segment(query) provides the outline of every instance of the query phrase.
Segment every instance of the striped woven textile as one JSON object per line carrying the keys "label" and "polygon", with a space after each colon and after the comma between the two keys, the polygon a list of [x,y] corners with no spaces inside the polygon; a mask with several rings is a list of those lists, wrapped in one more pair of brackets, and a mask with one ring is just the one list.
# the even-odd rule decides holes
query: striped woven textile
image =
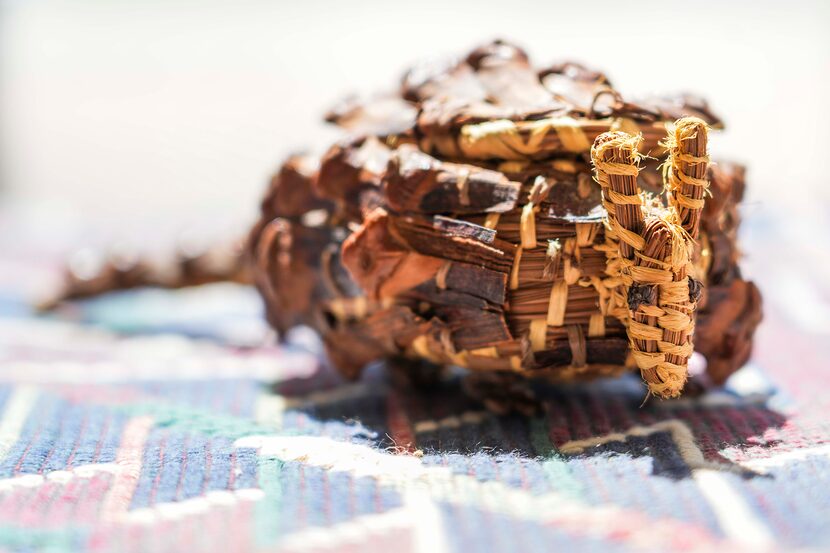
{"label": "striped woven textile", "polygon": [[[455,377],[430,390],[401,388],[377,365],[360,382],[343,382],[321,362],[314,338],[298,331],[285,346],[269,345],[255,292],[242,286],[220,285],[170,292],[142,290],[91,300],[53,317],[35,317],[11,281],[44,268],[26,257],[0,257],[0,342],[0,551],[217,551],[373,551],[428,552],[602,550],[757,551],[830,547],[830,373],[827,368],[830,321],[830,265],[802,272],[804,251],[777,246],[775,261],[750,257],[750,268],[766,295],[766,316],[753,362],[731,379],[727,387],[696,399],[643,402],[643,387],[634,377],[569,387],[538,387],[548,411],[541,418],[496,417],[463,395]],[[750,224],[750,252],[788,238],[786,229],[770,220]]]}

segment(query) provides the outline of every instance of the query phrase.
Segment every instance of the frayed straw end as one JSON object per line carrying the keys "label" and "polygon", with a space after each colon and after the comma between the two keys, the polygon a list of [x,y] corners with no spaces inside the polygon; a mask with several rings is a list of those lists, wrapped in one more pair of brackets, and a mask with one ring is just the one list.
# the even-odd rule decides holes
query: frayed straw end
{"label": "frayed straw end", "polygon": [[697,117],[689,117],[682,118],[677,120],[669,131],[664,141],[659,142],[659,145],[670,153],[658,169],[662,174],[665,189],[670,189],[670,173],[673,161],[681,155],[681,145],[683,141],[694,139],[700,131],[707,135],[711,127],[703,120]]}
{"label": "frayed straw end", "polygon": [[710,127],[705,121],[697,117],[689,116],[677,120],[669,131],[665,140],[660,142],[659,145],[668,151],[671,151],[679,146],[682,141],[694,138],[701,129],[708,134]]}
{"label": "frayed straw end", "polygon": [[658,381],[654,382],[649,381],[644,374],[643,378],[650,394],[663,399],[670,399],[679,397],[684,389],[687,378],[685,371],[682,375],[673,373],[668,376],[667,380],[661,382],[658,375]]}
{"label": "frayed straw end", "polygon": [[630,158],[621,161],[634,164],[638,164],[640,160],[643,156],[639,150],[643,140],[642,134],[633,135],[622,131],[605,132],[596,138],[591,149],[591,156],[593,160],[600,160],[604,159],[603,155],[607,150],[617,149]]}

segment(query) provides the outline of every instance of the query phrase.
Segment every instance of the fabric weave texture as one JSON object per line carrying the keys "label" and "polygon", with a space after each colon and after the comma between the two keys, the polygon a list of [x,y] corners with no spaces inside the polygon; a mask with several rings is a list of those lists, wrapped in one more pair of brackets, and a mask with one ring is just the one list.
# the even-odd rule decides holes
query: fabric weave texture
{"label": "fabric weave texture", "polygon": [[[804,326],[827,310],[819,301],[807,312],[788,303],[783,290],[765,289],[771,297],[754,360],[724,387],[697,398],[643,402],[644,388],[636,376],[581,385],[536,388],[548,411],[541,417],[494,416],[462,393],[457,377],[425,390],[394,385],[382,366],[372,367],[360,382],[344,382],[321,362],[315,342],[300,331],[285,345],[254,345],[265,332],[254,291],[225,284],[172,292],[140,290],[87,301],[52,317],[35,317],[12,287],[0,278],[0,550],[7,551],[472,551],[633,550],[732,551],[830,547],[830,424],[826,346]],[[785,261],[777,258],[775,267],[758,273],[763,284],[780,280]],[[813,275],[797,274],[827,299],[829,289]],[[27,260],[3,259],[0,264],[20,274]],[[799,256],[798,250],[777,247],[782,256]],[[767,227],[757,227],[757,238],[769,239]]]}

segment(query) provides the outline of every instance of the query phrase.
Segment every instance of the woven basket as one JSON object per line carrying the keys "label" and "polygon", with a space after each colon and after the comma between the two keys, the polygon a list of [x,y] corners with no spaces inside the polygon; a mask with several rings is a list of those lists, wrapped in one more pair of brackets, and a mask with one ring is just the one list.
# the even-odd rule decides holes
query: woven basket
{"label": "woven basket", "polygon": [[687,97],[626,102],[602,74],[571,63],[534,70],[521,49],[498,41],[472,51],[464,60],[412,69],[404,78],[400,92],[364,102],[346,101],[326,117],[349,132],[349,137],[331,148],[317,166],[311,158],[292,157],[274,179],[249,242],[256,283],[265,298],[270,322],[281,332],[298,323],[318,328],[336,365],[352,377],[367,363],[384,356],[401,356],[470,368],[564,381],[610,375],[639,368],[652,394],[673,398],[682,391],[693,346],[707,358],[712,379],[719,383],[746,361],[760,314],[760,297],[755,286],[741,278],[736,256],[737,205],[743,194],[743,169],[732,165],[708,166],[708,129],[722,126],[703,101]]}

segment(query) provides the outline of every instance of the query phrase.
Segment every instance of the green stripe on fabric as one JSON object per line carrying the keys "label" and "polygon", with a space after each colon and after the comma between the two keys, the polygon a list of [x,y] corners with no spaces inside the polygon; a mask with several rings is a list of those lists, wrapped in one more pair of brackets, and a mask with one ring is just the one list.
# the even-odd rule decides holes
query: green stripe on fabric
{"label": "green stripe on fabric", "polygon": [[132,416],[149,415],[153,417],[156,427],[177,429],[198,432],[208,435],[219,435],[233,439],[251,435],[272,433],[273,430],[247,419],[225,415],[219,415],[198,409],[173,405],[152,403],[148,402],[116,407],[117,410]]}
{"label": "green stripe on fabric", "polygon": [[47,530],[6,526],[0,526],[0,548],[7,550],[40,551],[52,553],[69,553],[81,550],[86,547],[84,534],[77,530],[70,528]]}
{"label": "green stripe on fabric", "polygon": [[265,497],[256,504],[254,513],[255,535],[257,546],[268,546],[274,544],[280,536],[280,521],[283,497],[282,478],[282,472],[284,464],[281,460],[275,457],[259,457],[259,486],[265,493]]}
{"label": "green stripe on fabric", "polygon": [[548,480],[556,492],[564,494],[581,501],[585,497],[583,485],[574,477],[568,464],[563,457],[552,444],[549,437],[547,421],[543,418],[535,418],[530,420],[530,439],[535,451],[542,459],[542,467]]}

